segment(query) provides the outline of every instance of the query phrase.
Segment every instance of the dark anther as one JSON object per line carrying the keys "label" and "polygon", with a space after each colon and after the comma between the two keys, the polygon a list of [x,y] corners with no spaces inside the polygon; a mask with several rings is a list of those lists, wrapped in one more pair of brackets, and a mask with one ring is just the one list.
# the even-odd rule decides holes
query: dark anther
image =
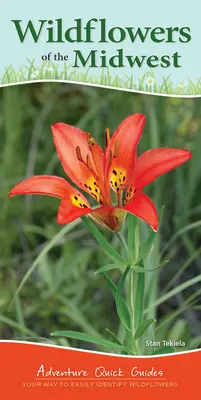
{"label": "dark anther", "polygon": [[73,199],[78,200],[78,197],[76,196],[73,197],[75,198]]}
{"label": "dark anther", "polygon": [[119,140],[116,140],[114,144],[114,157],[117,157],[119,153],[120,149],[120,144]]}
{"label": "dark anther", "polygon": [[114,170],[112,171],[114,175],[118,175],[117,174],[116,170]]}
{"label": "dark anther", "polygon": [[110,133],[109,128],[106,128],[105,133],[105,142],[106,148],[108,146],[110,139]]}
{"label": "dark anther", "polygon": [[91,161],[89,155],[87,155],[86,164],[87,162],[87,166],[90,170],[94,169],[92,167]]}
{"label": "dark anther", "polygon": [[83,162],[83,157],[82,159],[81,151],[79,146],[76,147],[76,152],[78,160],[81,162]]}
{"label": "dark anther", "polygon": [[109,159],[109,165],[111,165],[113,158],[112,150],[110,148]]}

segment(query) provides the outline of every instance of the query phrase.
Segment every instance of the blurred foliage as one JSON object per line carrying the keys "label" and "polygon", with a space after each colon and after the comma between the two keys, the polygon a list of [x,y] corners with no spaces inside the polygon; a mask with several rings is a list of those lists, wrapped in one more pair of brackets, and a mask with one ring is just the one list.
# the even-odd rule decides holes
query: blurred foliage
{"label": "blurred foliage", "polygon": [[[171,291],[184,282],[190,282],[194,277],[201,276],[201,186],[200,163],[201,139],[201,99],[185,99],[136,94],[113,90],[52,82],[54,83],[34,83],[1,88],[0,98],[0,244],[0,339],[38,340],[56,344],[89,347],[73,340],[69,343],[66,338],[50,339],[50,333],[55,330],[72,329],[107,338],[106,328],[116,333],[120,340],[124,334],[122,327],[119,327],[113,300],[102,277],[94,274],[95,270],[105,263],[105,256],[84,226],[81,221],[69,227],[69,231],[40,259],[35,270],[11,306],[10,303],[17,288],[34,261],[52,238],[61,230],[55,219],[59,200],[44,196],[18,196],[8,200],[8,192],[17,183],[28,176],[44,174],[52,174],[65,177],[53,144],[50,125],[60,121],[77,126],[91,133],[102,146],[104,142],[104,131],[107,126],[113,132],[121,121],[130,114],[137,112],[146,113],[147,121],[139,147],[139,153],[151,148],[164,146],[188,148],[193,152],[193,158],[188,163],[160,178],[148,188],[148,192],[157,205],[158,211],[165,204],[165,211],[159,235],[153,251],[146,261],[148,267],[152,268],[168,258],[169,262],[161,271],[147,274],[146,279],[146,305],[148,318],[157,317],[157,326],[154,332],[148,332],[159,340],[168,339],[180,339],[186,341],[186,348],[196,348],[201,342],[200,300],[201,284],[197,283],[171,296]],[[141,241],[145,240],[151,229],[142,221],[140,225]],[[120,244],[116,235],[105,232],[117,248]],[[114,280],[118,279],[119,273],[113,270],[110,274]],[[168,299],[163,301],[163,295],[170,292]]]}

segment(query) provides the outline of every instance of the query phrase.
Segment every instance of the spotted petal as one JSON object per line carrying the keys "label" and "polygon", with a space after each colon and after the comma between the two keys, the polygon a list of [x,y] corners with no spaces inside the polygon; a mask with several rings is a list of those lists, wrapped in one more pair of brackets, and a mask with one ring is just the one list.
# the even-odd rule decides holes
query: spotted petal
{"label": "spotted petal", "polygon": [[57,216],[57,220],[58,224],[63,225],[71,222],[76,219],[81,217],[91,212],[92,211],[89,205],[86,202],[85,206],[76,206],[70,199],[66,198],[67,199],[62,200],[61,204],[60,204]]}
{"label": "spotted petal", "polygon": [[136,148],[141,136],[145,122],[145,116],[141,114],[133,114],[125,119],[119,126],[112,137],[107,147],[105,155],[105,173],[109,180],[111,188],[117,192],[123,189],[130,181],[134,167],[136,159]]}
{"label": "spotted petal", "polygon": [[86,198],[76,189],[71,186],[68,182],[61,178],[54,176],[34,176],[23,181],[14,187],[11,191],[9,195],[11,197],[18,194],[38,194],[47,195],[60,198],[62,201],[60,205],[58,213],[57,220],[59,224],[65,224],[74,220],[79,217],[84,215],[91,211],[90,206]]}
{"label": "spotted petal", "polygon": [[[103,163],[103,152],[99,145],[93,142],[93,147],[89,145],[89,139],[87,133],[76,127],[63,123],[57,123],[52,126],[52,130],[55,146],[60,160],[66,173],[73,182],[84,190],[92,195],[98,202],[100,199],[100,193],[97,176]],[[97,164],[98,171],[97,171],[95,163]]]}

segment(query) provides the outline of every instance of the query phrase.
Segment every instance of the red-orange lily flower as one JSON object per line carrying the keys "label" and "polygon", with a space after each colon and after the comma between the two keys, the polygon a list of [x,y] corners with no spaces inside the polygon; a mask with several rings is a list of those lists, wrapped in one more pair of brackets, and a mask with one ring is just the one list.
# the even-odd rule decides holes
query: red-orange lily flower
{"label": "red-orange lily flower", "polygon": [[[8,196],[19,194],[40,194],[52,196],[62,199],[57,216],[57,222],[63,225],[87,214],[103,225],[117,232],[121,227],[125,214],[129,212],[146,221],[156,231],[158,227],[158,215],[154,204],[150,198],[142,192],[143,188],[159,176],[175,168],[191,158],[191,152],[183,149],[162,148],[152,149],[147,151],[137,158],[136,149],[142,133],[145,122],[145,116],[141,114],[133,114],[125,119],[118,127],[111,139],[109,129],[106,129],[106,148],[104,152],[91,135],[78,128],[62,123],[57,123],[52,126],[52,130],[54,141],[59,158],[67,175],[75,184],[93,197],[100,206],[92,210],[87,198],[64,179],[56,176],[35,176],[25,180],[15,186]],[[111,188],[116,194],[116,205],[113,205],[110,192]]]}

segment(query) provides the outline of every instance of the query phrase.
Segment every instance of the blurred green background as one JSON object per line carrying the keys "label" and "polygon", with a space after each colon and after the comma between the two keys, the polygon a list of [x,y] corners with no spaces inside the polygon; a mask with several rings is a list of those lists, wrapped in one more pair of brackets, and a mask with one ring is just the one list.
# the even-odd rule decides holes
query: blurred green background
{"label": "blurred green background", "polygon": [[[185,349],[197,348],[201,342],[201,200],[201,98],[176,98],[136,94],[114,90],[77,85],[44,82],[6,87],[0,89],[0,267],[0,339],[36,341],[76,347],[102,349],[88,344],[62,338],[52,339],[49,334],[56,330],[77,330],[100,337],[107,338],[109,334],[105,329],[113,330],[121,340],[124,334],[122,327],[118,325],[114,301],[102,276],[94,274],[95,270],[107,262],[106,257],[80,220],[63,228],[58,226],[55,219],[60,200],[44,196],[18,196],[8,200],[8,192],[17,183],[26,177],[42,174],[52,174],[65,177],[53,144],[50,125],[60,121],[77,126],[89,132],[103,145],[105,128],[109,127],[113,133],[119,123],[130,114],[137,112],[146,114],[147,121],[139,147],[139,153],[151,148],[163,146],[187,148],[192,151],[193,157],[190,161],[176,170],[161,177],[146,189],[155,202],[159,211],[164,204],[165,209],[161,226],[152,254],[146,260],[147,268],[154,268],[160,261],[169,260],[168,264],[159,272],[146,274],[146,317],[157,317],[157,323],[154,332],[150,331],[150,335],[158,340],[168,339],[185,341],[186,345]],[[35,260],[35,269],[11,305],[11,301],[17,288]],[[151,230],[145,223],[140,222],[141,241],[144,241]],[[120,244],[116,235],[104,232],[117,248]],[[119,278],[119,271],[112,271],[108,274],[116,282]],[[149,351],[144,344],[144,353]]]}

